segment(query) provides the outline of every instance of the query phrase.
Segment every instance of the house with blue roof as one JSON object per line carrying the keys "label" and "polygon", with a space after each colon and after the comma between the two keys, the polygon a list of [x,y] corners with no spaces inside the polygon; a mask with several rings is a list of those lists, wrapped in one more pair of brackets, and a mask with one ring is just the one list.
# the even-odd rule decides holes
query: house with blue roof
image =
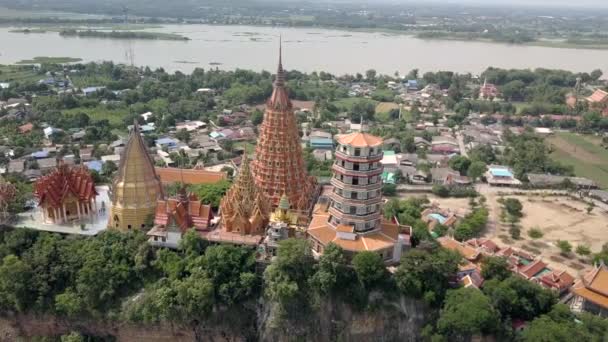
{"label": "house with blue roof", "polygon": [[334,144],[333,139],[329,138],[319,137],[314,137],[309,139],[309,146],[313,149],[329,150],[333,150],[334,148]]}
{"label": "house with blue roof", "polygon": [[488,184],[495,186],[517,186],[521,185],[521,182],[515,178],[514,172],[508,166],[494,165],[488,166],[488,170],[485,174]]}
{"label": "house with blue roof", "polygon": [[419,85],[417,80],[407,80],[406,85],[408,90],[416,91],[419,89]]}
{"label": "house with blue roof", "polygon": [[100,160],[92,160],[94,161],[85,162],[84,165],[90,170],[94,170],[99,173],[103,170],[102,169],[104,162]]}
{"label": "house with blue roof", "polygon": [[40,151],[34,152],[31,154],[31,157],[35,159],[40,159],[47,158],[49,157],[49,153],[50,152],[42,150],[44,151]]}
{"label": "house with blue roof", "polygon": [[161,139],[157,139],[155,142],[156,147],[160,149],[167,148],[171,148],[176,147],[179,142],[180,141],[170,138],[159,138]]}

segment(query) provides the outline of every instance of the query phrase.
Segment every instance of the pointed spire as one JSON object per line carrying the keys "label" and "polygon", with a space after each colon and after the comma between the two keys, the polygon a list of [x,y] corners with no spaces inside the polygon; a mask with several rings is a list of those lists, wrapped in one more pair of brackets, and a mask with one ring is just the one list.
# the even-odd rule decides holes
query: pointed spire
{"label": "pointed spire", "polygon": [[275,81],[275,86],[277,87],[281,87],[285,85],[285,72],[283,68],[282,61],[282,37],[280,34],[279,51],[279,59],[277,73]]}

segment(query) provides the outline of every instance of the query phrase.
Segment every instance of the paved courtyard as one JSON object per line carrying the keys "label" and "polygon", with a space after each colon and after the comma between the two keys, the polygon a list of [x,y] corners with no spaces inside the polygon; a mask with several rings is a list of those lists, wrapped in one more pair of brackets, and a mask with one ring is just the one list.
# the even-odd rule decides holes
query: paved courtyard
{"label": "paved courtyard", "polygon": [[29,211],[23,213],[19,215],[17,221],[14,226],[18,228],[27,228],[44,231],[59,233],[75,234],[91,236],[96,235],[107,228],[109,213],[109,207],[108,186],[97,186],[96,189],[98,193],[96,200],[98,211],[94,216],[81,220],[74,220],[70,222],[62,224],[53,224],[44,222],[41,208],[37,207]]}

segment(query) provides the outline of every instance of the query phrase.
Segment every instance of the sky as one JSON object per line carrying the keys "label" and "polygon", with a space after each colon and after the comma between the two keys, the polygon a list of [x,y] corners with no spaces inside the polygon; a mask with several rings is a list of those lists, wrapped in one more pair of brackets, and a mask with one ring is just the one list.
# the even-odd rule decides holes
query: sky
{"label": "sky", "polygon": [[[608,0],[432,0],[432,2],[439,3],[453,3],[470,4],[493,5],[515,5],[522,6],[520,5],[535,6],[562,7],[601,7],[605,8],[608,7]],[[407,2],[411,0],[394,0],[400,2]]]}
{"label": "sky", "polygon": [[[356,2],[364,2],[369,3],[378,2],[401,3],[419,3],[452,4],[478,5],[489,6],[507,6],[509,5],[543,7],[541,6],[552,7],[568,7],[581,9],[596,8],[608,8],[608,0],[356,0]],[[335,0],[341,2],[348,2],[348,0]]]}

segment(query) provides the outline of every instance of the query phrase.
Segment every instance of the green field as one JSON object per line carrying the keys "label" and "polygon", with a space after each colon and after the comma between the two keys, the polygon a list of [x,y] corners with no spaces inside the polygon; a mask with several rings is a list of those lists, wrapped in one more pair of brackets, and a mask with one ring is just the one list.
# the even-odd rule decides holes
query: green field
{"label": "green field", "polygon": [[41,56],[43,57],[35,57],[32,59],[26,60],[22,60],[16,63],[17,64],[41,64],[45,63],[52,64],[58,64],[73,63],[82,61],[82,59],[80,58],[68,57],[47,57]]}
{"label": "green field", "polygon": [[552,146],[554,151],[551,156],[555,160],[559,161],[567,165],[573,166],[577,176],[589,178],[595,181],[604,188],[608,188],[608,150],[600,146],[600,138],[593,136],[570,133],[559,133],[552,137],[546,140]]}
{"label": "green field", "polygon": [[92,108],[78,108],[62,111],[66,115],[74,115],[81,112],[87,114],[92,121],[96,121],[106,119],[109,121],[112,126],[118,126],[123,125],[123,118],[129,114],[129,110],[126,108],[122,108],[110,109],[102,105]]}
{"label": "green field", "polygon": [[0,82],[11,82],[15,81],[19,82],[30,81],[36,81],[40,80],[43,76],[38,75],[31,67],[24,66],[6,65],[0,65]]}

